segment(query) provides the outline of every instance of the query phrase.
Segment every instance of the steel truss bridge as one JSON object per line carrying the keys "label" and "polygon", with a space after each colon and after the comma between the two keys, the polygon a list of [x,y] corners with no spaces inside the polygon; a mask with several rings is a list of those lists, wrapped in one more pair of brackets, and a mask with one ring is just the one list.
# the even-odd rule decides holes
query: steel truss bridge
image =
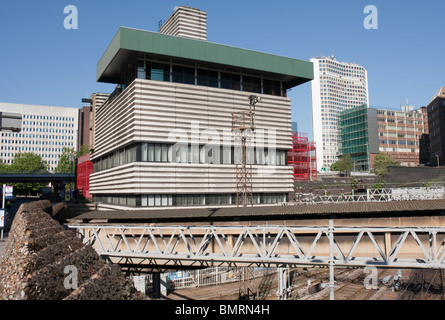
{"label": "steel truss bridge", "polygon": [[282,267],[308,265],[365,266],[405,268],[445,268],[445,228],[427,227],[408,228],[400,227],[395,228],[381,227],[334,227],[331,219],[330,225],[325,227],[255,226],[128,226],[106,225],[71,225],[70,228],[75,230],[85,243],[93,246],[100,255],[122,264],[130,263],[140,267],[147,266],[178,268],[183,267],[204,267],[212,265],[247,266],[246,265]]}
{"label": "steel truss bridge", "polygon": [[93,246],[98,254],[125,268],[139,272],[146,270],[163,270],[167,268],[180,269],[194,267],[205,267],[217,265],[275,267],[279,267],[279,293],[282,300],[287,299],[287,289],[286,280],[288,267],[310,265],[329,265],[329,275],[330,299],[334,300],[335,285],[334,266],[416,268],[426,268],[445,269],[445,228],[429,227],[408,228],[400,227],[395,228],[385,227],[334,227],[333,220],[329,220],[329,226],[321,227],[260,226],[131,226],[105,225],[71,225],[70,228],[75,230],[85,243]]}

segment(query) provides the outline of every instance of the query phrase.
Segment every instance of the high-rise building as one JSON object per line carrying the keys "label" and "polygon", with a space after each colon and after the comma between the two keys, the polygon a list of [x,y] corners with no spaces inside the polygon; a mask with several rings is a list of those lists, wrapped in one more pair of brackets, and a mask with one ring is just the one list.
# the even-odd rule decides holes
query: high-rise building
{"label": "high-rise building", "polygon": [[431,100],[427,107],[428,118],[429,120],[429,144],[430,148],[431,164],[436,165],[445,165],[445,117],[444,113],[445,107],[445,87],[441,87],[434,95]]}
{"label": "high-rise building", "polygon": [[50,172],[53,172],[57,166],[64,147],[71,148],[77,150],[78,108],[29,105],[7,103],[0,103],[0,112],[13,113],[20,114],[22,118],[21,132],[1,132],[0,158],[3,163],[11,164],[16,153],[31,152],[40,155],[47,164]]}
{"label": "high-rise building", "polygon": [[310,59],[314,66],[314,79],[311,83],[312,99],[313,131],[313,137],[317,147],[317,171],[323,171],[324,170],[329,171],[332,164],[338,160],[339,145],[338,128],[338,114],[342,111],[362,105],[369,105],[368,82],[366,69],[358,64],[337,61],[333,56],[328,57],[318,57]]}
{"label": "high-rise building", "polygon": [[313,63],[304,61],[182,37],[121,27],[97,66],[97,81],[117,84],[117,89],[104,103],[95,109],[94,122],[94,146],[91,158],[94,164],[94,172],[90,177],[90,192],[102,207],[141,207],[145,208],[170,207],[235,205],[237,190],[237,149],[239,145],[235,137],[233,116],[240,112],[248,112],[251,106],[252,97],[260,97],[262,101],[255,104],[253,121],[249,125],[254,127],[248,148],[247,165],[252,168],[251,173],[253,200],[254,204],[268,204],[285,202],[293,189],[292,168],[286,164],[287,152],[292,148],[291,109],[290,99],[286,95],[286,90],[313,79]]}

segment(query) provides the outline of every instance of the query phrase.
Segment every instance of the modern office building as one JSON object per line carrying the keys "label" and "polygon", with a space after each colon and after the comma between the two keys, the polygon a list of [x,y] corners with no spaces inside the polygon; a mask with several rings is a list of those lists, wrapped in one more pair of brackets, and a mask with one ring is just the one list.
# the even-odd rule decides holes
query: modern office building
{"label": "modern office building", "polygon": [[25,152],[32,152],[41,156],[48,165],[49,172],[53,172],[57,166],[64,147],[77,149],[78,112],[78,108],[62,107],[28,105],[8,103],[0,103],[0,112],[21,114],[22,120],[21,132],[1,132],[0,158],[3,163],[11,164],[16,153]]}
{"label": "modern office building", "polygon": [[236,181],[236,150],[239,145],[234,136],[232,117],[234,113],[250,111],[252,96],[260,97],[261,101],[254,106],[254,129],[248,140],[248,165],[252,167],[251,174],[253,198],[255,204],[267,204],[285,202],[293,189],[292,168],[286,164],[287,151],[292,148],[291,109],[290,99],[286,97],[287,90],[313,79],[313,63],[304,61],[182,37],[121,27],[117,33],[97,66],[97,81],[117,84],[116,91],[101,105],[94,110],[95,120],[94,146],[91,158],[94,164],[94,172],[90,177],[90,192],[101,207],[170,207],[235,205]]}
{"label": "modern office building", "polygon": [[372,165],[373,155],[378,154],[379,152],[377,125],[377,109],[369,108],[365,104],[354,108],[345,110],[339,113],[338,125],[339,131],[339,158],[346,154],[350,155],[354,165],[354,171],[369,171]]}
{"label": "modern office building", "polygon": [[445,164],[445,117],[444,113],[445,107],[445,87],[441,87],[434,95],[431,100],[427,107],[427,110],[429,122],[429,135],[430,157],[430,161],[432,165],[441,165],[441,166]]}
{"label": "modern office building", "polygon": [[379,153],[387,154],[397,161],[403,166],[417,166],[422,163],[421,144],[426,143],[424,139],[428,134],[428,118],[425,106],[416,110],[411,105],[403,106],[401,110],[394,110],[370,108],[364,105],[352,109],[343,111],[339,115],[339,134],[340,140],[339,157],[345,154],[349,154],[355,165],[355,170],[362,171],[367,171],[371,169],[375,155]]}
{"label": "modern office building", "polygon": [[314,140],[317,146],[317,171],[329,171],[332,164],[338,160],[339,145],[338,128],[338,114],[343,111],[349,109],[362,105],[369,105],[368,82],[366,69],[358,64],[337,61],[333,56],[328,57],[318,57],[310,59],[314,66],[314,79],[311,83],[312,99],[313,131]]}

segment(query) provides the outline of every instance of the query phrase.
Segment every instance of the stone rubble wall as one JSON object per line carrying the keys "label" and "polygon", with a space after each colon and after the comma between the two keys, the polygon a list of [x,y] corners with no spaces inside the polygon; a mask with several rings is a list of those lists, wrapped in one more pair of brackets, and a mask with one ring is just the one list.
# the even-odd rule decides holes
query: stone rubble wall
{"label": "stone rubble wall", "polygon": [[[66,229],[55,219],[60,211],[65,209],[64,205],[58,204],[54,206],[47,200],[22,204],[16,214],[9,233],[7,244],[0,263],[0,300],[110,300],[124,300],[145,299],[145,297],[135,289],[132,282],[124,276],[119,266],[107,262],[101,258],[91,246],[84,245],[74,232]],[[73,282],[75,275],[78,282]]]}

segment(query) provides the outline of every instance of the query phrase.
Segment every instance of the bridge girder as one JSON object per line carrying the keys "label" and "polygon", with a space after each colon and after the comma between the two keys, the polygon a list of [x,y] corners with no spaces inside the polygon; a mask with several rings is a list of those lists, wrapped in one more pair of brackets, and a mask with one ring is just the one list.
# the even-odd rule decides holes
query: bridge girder
{"label": "bridge girder", "polygon": [[75,230],[86,244],[91,244],[100,255],[122,265],[144,268],[172,268],[181,269],[185,268],[206,267],[212,265],[278,267],[318,265],[328,266],[361,267],[369,266],[391,268],[430,268],[445,269],[445,228],[430,227],[406,228],[327,227],[256,226],[126,226],[104,225],[71,225],[70,228]]}

